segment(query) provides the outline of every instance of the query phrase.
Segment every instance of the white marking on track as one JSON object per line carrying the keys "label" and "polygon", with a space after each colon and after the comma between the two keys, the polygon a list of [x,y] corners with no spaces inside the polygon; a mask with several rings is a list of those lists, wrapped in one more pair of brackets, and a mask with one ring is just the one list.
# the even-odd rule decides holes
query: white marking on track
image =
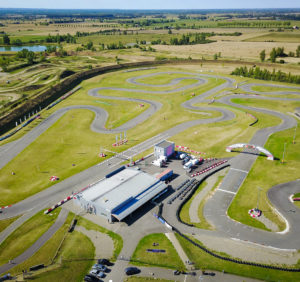
{"label": "white marking on track", "polygon": [[219,188],[219,189],[216,190],[219,191],[220,191],[232,194],[236,195],[236,193],[231,191],[225,190]]}
{"label": "white marking on track", "polygon": [[247,174],[249,173],[246,171],[234,168],[229,168],[232,170],[234,170],[246,173]]}

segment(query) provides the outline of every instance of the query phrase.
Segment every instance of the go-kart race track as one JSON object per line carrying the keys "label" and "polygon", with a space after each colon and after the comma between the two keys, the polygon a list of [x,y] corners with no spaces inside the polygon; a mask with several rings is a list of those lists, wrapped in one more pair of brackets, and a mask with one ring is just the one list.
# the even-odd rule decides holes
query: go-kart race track
{"label": "go-kart race track", "polygon": [[[95,112],[95,118],[90,127],[92,131],[105,134],[118,133],[136,126],[144,122],[161,109],[162,103],[145,99],[138,99],[123,97],[101,95],[101,90],[111,90],[121,92],[128,92],[156,94],[171,94],[201,86],[207,84],[207,78],[224,79],[224,83],[205,92],[181,104],[182,107],[191,110],[216,111],[220,113],[220,117],[194,120],[179,124],[123,152],[128,157],[134,156],[152,147],[158,142],[171,137],[191,127],[202,124],[215,123],[235,119],[235,114],[226,107],[196,107],[194,104],[208,102],[206,98],[226,88],[234,86],[235,80],[226,77],[186,72],[173,71],[168,72],[158,72],[137,76],[127,79],[128,83],[140,86],[162,87],[175,86],[182,81],[188,79],[198,80],[196,83],[170,90],[149,91],[151,90],[110,87],[95,88],[88,91],[88,95],[105,99],[131,101],[141,103],[147,103],[151,106],[138,116],[117,128],[109,130],[104,128],[109,114],[102,108],[93,106],[69,106],[58,110],[47,118],[21,138],[0,147],[0,169],[15,157],[68,111],[74,109],[86,109]],[[212,234],[219,237],[236,238],[242,241],[246,241],[281,249],[298,250],[300,245],[300,210],[294,206],[288,199],[290,195],[300,192],[300,181],[297,180],[275,186],[269,190],[268,196],[273,205],[286,220],[287,226],[284,232],[269,232],[247,226],[233,220],[227,216],[228,207],[246,178],[258,155],[240,153],[231,159],[229,171],[215,193],[213,197],[209,199],[204,208],[204,216],[216,227],[216,231],[209,231],[187,226],[178,221],[176,217],[176,206],[172,206],[172,209],[164,208],[162,214],[166,221],[181,231],[192,234]],[[31,215],[40,210],[55,204],[73,192],[77,191],[103,177],[112,169],[120,165],[124,161],[116,156],[109,159],[68,178],[6,209],[0,215],[0,219],[5,219],[23,214],[12,226],[0,233],[0,244],[14,230],[19,226]],[[282,122],[278,125],[257,130],[249,143],[263,147],[271,134],[295,127],[297,123],[294,117],[270,110],[239,105],[232,102],[233,98],[261,99],[270,100],[300,101],[294,98],[266,97],[255,95],[238,94],[224,96],[217,100],[219,103],[244,110],[260,112],[280,118]],[[120,253],[128,256],[134,248],[137,241],[132,239],[128,231],[134,228],[135,238],[142,238],[146,232],[155,230],[156,222],[152,229],[145,226],[145,230],[140,230],[134,225],[127,228],[123,227],[119,231],[124,241],[124,250]],[[155,85],[138,82],[139,80],[171,73],[182,74],[181,78],[172,79],[170,83],[161,85]],[[268,92],[258,92],[251,89],[254,85],[279,87],[278,85],[264,84],[245,84],[240,87],[245,91],[263,95],[273,95],[300,94],[299,92],[284,91]],[[9,265],[5,268],[0,266],[0,273],[9,270]],[[296,212],[287,212],[292,209]]]}

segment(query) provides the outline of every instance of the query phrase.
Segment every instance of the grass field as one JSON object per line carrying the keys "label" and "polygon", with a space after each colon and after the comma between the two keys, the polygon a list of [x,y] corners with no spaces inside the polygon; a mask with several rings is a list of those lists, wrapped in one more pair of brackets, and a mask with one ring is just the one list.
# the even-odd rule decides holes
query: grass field
{"label": "grass field", "polygon": [[255,91],[264,92],[275,92],[286,91],[291,92],[291,91],[296,93],[300,93],[300,89],[296,90],[298,89],[286,88],[284,88],[268,86],[253,86],[251,89]]}
{"label": "grass field", "polygon": [[47,268],[45,272],[42,272],[31,277],[31,280],[47,282],[48,281],[75,281],[81,282],[86,274],[89,270],[94,262],[94,253],[95,249],[91,241],[88,237],[77,231],[73,231],[67,238],[63,243],[62,247],[58,255],[59,259],[57,261],[62,261],[51,268]]}
{"label": "grass field", "polygon": [[[176,236],[184,250],[187,255],[191,261],[195,262],[195,267],[199,269],[206,270],[216,270],[222,272],[233,274],[241,276],[245,276],[266,281],[283,281],[281,282],[298,281],[300,278],[300,274],[283,271],[270,270],[268,269],[238,264],[218,259],[208,254],[195,246],[177,234]],[[197,239],[192,239],[201,245],[203,245]],[[222,256],[229,257],[227,254],[221,253]],[[299,267],[299,262],[298,264],[293,267]]]}
{"label": "grass field", "polygon": [[0,220],[0,232],[2,232],[4,230],[11,224],[21,216],[22,215],[11,218],[2,220]]}
{"label": "grass field", "polygon": [[277,32],[279,33],[274,32],[272,33],[270,33],[254,37],[246,39],[246,40],[243,41],[252,42],[281,42],[285,43],[286,42],[299,43],[300,41],[300,33],[298,32],[293,33],[291,32]]}
{"label": "grass field", "polygon": [[[172,244],[164,234],[156,233],[155,234],[151,234],[144,237],[138,244],[131,258],[131,263],[135,265],[148,266],[156,266],[184,270],[185,267],[175,249]],[[147,249],[162,249],[166,251],[165,253],[155,253],[147,252]],[[153,247],[153,243],[158,243],[158,246]]]}
{"label": "grass field", "polygon": [[31,257],[22,263],[16,266],[10,270],[9,271],[12,275],[21,274],[23,269],[28,269],[32,266],[38,265],[43,263],[46,267],[47,266],[55,262],[55,256],[61,244],[63,239],[66,238],[66,240],[68,240],[67,233],[74,215],[73,213],[69,213],[69,214],[65,222],[61,228],[57,230],[57,231],[39,250]]}
{"label": "grass field", "polygon": [[57,209],[54,213],[48,215],[44,215],[43,211],[38,213],[24,223],[18,228],[10,235],[6,239],[0,246],[0,264],[4,264],[21,254],[27,249],[45,233],[51,226],[55,221],[61,209]]}

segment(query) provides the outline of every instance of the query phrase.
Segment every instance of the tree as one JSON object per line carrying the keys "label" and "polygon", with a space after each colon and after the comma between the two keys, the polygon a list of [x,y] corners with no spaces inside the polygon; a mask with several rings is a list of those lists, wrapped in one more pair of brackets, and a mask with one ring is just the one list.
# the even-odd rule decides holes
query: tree
{"label": "tree", "polygon": [[270,58],[271,62],[274,62],[272,63],[276,62],[276,50],[277,49],[273,48],[270,54]]}
{"label": "tree", "polygon": [[260,53],[260,58],[261,62],[264,62],[265,60],[266,55],[265,50],[262,50]]}
{"label": "tree", "polygon": [[172,30],[170,28],[168,31],[168,34],[172,34]]}
{"label": "tree", "polygon": [[29,51],[26,56],[26,57],[28,64],[32,65],[34,63],[34,59],[35,55],[34,52],[30,51]]}
{"label": "tree", "polygon": [[1,56],[0,57],[0,67],[1,67],[3,71],[7,71],[7,68],[9,64],[9,59],[7,57]]}
{"label": "tree", "polygon": [[299,45],[296,50],[296,57],[300,57],[300,45]]}
{"label": "tree", "polygon": [[91,41],[89,41],[86,46],[87,49],[90,50],[91,50],[93,46],[93,42]]}
{"label": "tree", "polygon": [[8,35],[6,33],[3,37],[3,44],[8,45],[10,45],[10,39]]}
{"label": "tree", "polygon": [[216,54],[214,54],[214,60],[217,60],[218,59],[218,55]]}

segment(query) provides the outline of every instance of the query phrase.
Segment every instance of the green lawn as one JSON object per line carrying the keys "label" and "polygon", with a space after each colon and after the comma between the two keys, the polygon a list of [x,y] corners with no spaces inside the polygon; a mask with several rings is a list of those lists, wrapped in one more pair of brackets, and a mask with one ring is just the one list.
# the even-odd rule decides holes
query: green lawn
{"label": "green lawn", "polygon": [[[139,242],[131,258],[131,263],[135,265],[148,266],[156,266],[169,268],[176,269],[180,269],[184,270],[185,267],[175,249],[172,244],[169,240],[164,234],[159,233],[155,233],[146,236]],[[167,251],[164,253],[155,253],[147,252],[147,249],[162,249]],[[153,246],[152,243],[158,243],[158,246]]]}
{"label": "green lawn", "polygon": [[62,241],[67,234],[69,228],[74,215],[73,213],[69,213],[69,214],[63,226],[58,229],[56,233],[37,251],[34,255],[22,263],[16,266],[10,270],[8,271],[13,275],[15,275],[21,273],[23,269],[28,269],[32,266],[44,263],[43,264],[46,266],[50,265],[50,264],[55,261],[52,261],[54,258]]}
{"label": "green lawn", "polygon": [[300,90],[295,89],[291,88],[285,88],[269,86],[253,86],[251,89],[255,91],[264,92],[275,92],[286,91],[291,92],[291,91],[296,93],[300,93]]}
{"label": "green lawn", "polygon": [[[258,279],[265,281],[279,281],[283,282],[298,281],[300,280],[300,273],[295,273],[283,271],[265,269],[263,268],[245,265],[238,264],[231,262],[225,261],[214,257],[208,254],[195,246],[188,241],[177,234],[176,236],[188,257],[189,257],[191,261],[195,262],[195,267],[199,269],[206,270],[216,270],[221,272],[224,270],[226,273]],[[223,253],[214,252],[220,255],[227,257],[230,257]],[[192,238],[196,242],[201,245],[204,245],[199,241]],[[293,267],[299,268],[300,264],[299,262],[298,264]]]}
{"label": "green lawn", "polygon": [[0,232],[2,232],[4,230],[11,224],[21,216],[22,215],[11,218],[2,220],[0,220]]}
{"label": "green lawn", "polygon": [[86,228],[88,230],[95,230],[108,235],[109,236],[110,236],[114,243],[114,251],[112,259],[115,260],[116,260],[123,247],[123,241],[121,236],[109,230],[105,229],[105,228],[94,223],[82,217],[79,217],[78,222],[77,224],[82,226]]}
{"label": "green lawn", "polygon": [[18,228],[10,235],[6,239],[0,246],[0,265],[4,264],[20,255],[42,236],[51,226],[55,221],[61,209],[56,209],[53,213],[46,215],[41,211],[29,219]]}
{"label": "green lawn", "polygon": [[61,250],[59,253],[59,259],[56,259],[58,263],[53,266],[46,269],[46,271],[32,276],[30,280],[46,282],[49,281],[76,281],[81,282],[85,276],[88,272],[94,262],[94,255],[95,249],[91,241],[88,237],[77,231],[73,231],[72,233],[68,235],[62,246]]}

